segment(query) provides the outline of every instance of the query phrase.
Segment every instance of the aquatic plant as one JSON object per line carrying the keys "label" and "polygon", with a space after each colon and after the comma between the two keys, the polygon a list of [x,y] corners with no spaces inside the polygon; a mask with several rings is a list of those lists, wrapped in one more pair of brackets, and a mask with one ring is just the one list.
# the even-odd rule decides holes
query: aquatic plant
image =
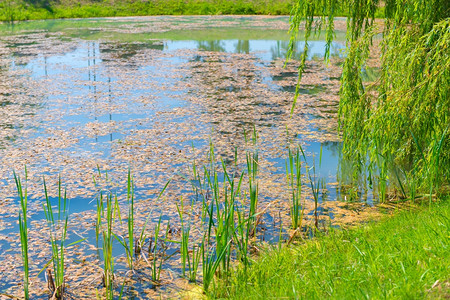
{"label": "aquatic plant", "polygon": [[180,218],[181,226],[181,244],[180,248],[182,267],[182,273],[184,278],[186,274],[186,264],[189,258],[189,250],[188,252],[189,246],[189,245],[190,224],[186,225],[184,222],[183,215],[184,207],[183,203],[183,199],[181,196],[180,205],[179,207],[177,203],[176,205],[178,213]]}
{"label": "aquatic plant", "polygon": [[198,269],[201,259],[201,246],[197,245],[194,244],[192,248],[192,257],[188,256],[188,262],[189,276],[188,277],[190,282],[195,283],[197,279],[197,275]]}
{"label": "aquatic plant", "polygon": [[101,232],[101,228],[103,212],[104,208],[103,205],[102,196],[101,198],[100,196],[96,198],[97,205],[96,216],[96,221],[95,232],[96,242],[97,248],[99,245],[99,237]]}
{"label": "aquatic plant", "polygon": [[[67,234],[68,219],[69,215],[67,203],[66,191],[64,189],[64,194],[62,193],[61,178],[58,179],[58,194],[57,213],[57,217],[55,217],[52,206],[48,193],[45,179],[43,180],[45,197],[45,202],[43,205],[45,215],[50,231],[50,240],[52,252],[52,256],[51,260],[53,267],[53,277],[50,269],[47,271],[47,275],[48,285],[52,294],[51,298],[62,299],[64,298],[65,288],[64,271],[65,273],[65,253],[64,255],[65,242]],[[56,233],[59,228],[60,232]]]}
{"label": "aquatic plant", "polygon": [[25,299],[29,299],[29,264],[28,241],[28,234],[27,211],[28,200],[27,185],[27,170],[25,166],[25,186],[23,186],[19,176],[14,172],[14,177],[18,194],[20,200],[19,223],[20,237],[22,258],[24,273],[23,278],[24,276],[24,295]]}
{"label": "aquatic plant", "polygon": [[233,233],[233,240],[234,244],[237,249],[237,256],[238,260],[242,262],[245,268],[249,263],[249,246],[250,246],[249,242],[251,227],[251,218],[247,215],[245,211],[245,206],[242,205],[244,208],[240,209],[237,205],[235,209],[238,224],[235,225],[235,229]]}
{"label": "aquatic plant", "polygon": [[[152,254],[152,266],[151,271],[152,279],[154,283],[158,283],[160,279],[160,276],[162,268],[162,264],[164,259],[162,254],[158,251],[158,247],[159,235],[162,217],[162,215],[160,215],[157,225],[155,226],[154,235],[152,241],[154,245],[152,249],[152,244],[150,244],[149,249],[149,253]],[[158,257],[159,259],[159,264],[158,261]]]}
{"label": "aquatic plant", "polygon": [[[256,245],[250,238],[256,236],[256,230],[265,211],[257,212],[258,187],[258,152],[246,150],[246,158],[239,168],[235,149],[234,168],[231,172],[225,160],[216,161],[214,147],[211,142],[209,153],[209,161],[203,175],[204,184],[197,187],[200,194],[190,196],[194,197],[190,203],[190,213],[185,213],[185,198],[182,196],[180,203],[176,205],[181,224],[181,241],[175,243],[180,245],[182,276],[195,283],[200,269],[203,287],[207,293],[210,289],[216,278],[226,281],[231,274],[232,260],[236,258],[243,263],[245,268],[251,264],[250,250]],[[121,221],[118,196],[107,188],[100,188],[100,181],[93,180],[98,191],[97,198],[97,211],[95,217],[95,232],[99,258],[102,259],[104,292],[98,291],[98,298],[113,299],[118,293],[120,298],[124,291],[125,280],[120,293],[116,292],[117,283],[114,275],[116,266],[113,251],[114,240],[118,240],[124,248],[128,267],[134,271],[139,253],[143,256],[150,268],[151,281],[155,287],[161,283],[161,274],[166,258],[166,245],[170,224],[167,223],[166,235],[161,235],[162,214],[157,221],[150,239],[145,233],[148,223],[153,216],[153,209],[149,212],[139,236],[135,238],[134,205],[135,201],[133,178],[129,170],[127,180],[126,202],[128,206],[128,237],[117,236],[114,227],[117,221]],[[68,222],[68,201],[60,179],[58,183],[57,212],[53,210],[44,179],[45,202],[44,207],[51,234],[53,272],[55,276],[54,293],[58,299],[64,292],[64,253]],[[301,227],[303,212],[301,201],[302,182],[301,178],[302,158],[306,162],[306,156],[300,145],[295,152],[289,151],[286,163],[286,177],[293,196],[291,210],[291,218],[294,230]],[[195,204],[198,196],[204,197],[202,207],[203,235],[200,235],[201,243],[192,241],[191,223]],[[315,191],[316,215],[320,182],[316,180],[315,163],[306,173],[310,180],[312,189]],[[165,185],[156,199],[157,202],[168,187],[172,178]],[[148,259],[142,251],[142,247],[148,242]],[[111,184],[106,173],[105,177],[107,185]],[[194,177],[203,177],[197,172]],[[322,150],[318,162],[321,163]],[[142,274],[137,270],[132,274]],[[17,177],[18,187],[21,181]],[[251,196],[251,190],[257,191]],[[101,179],[103,174],[99,171],[99,175]],[[282,232],[280,227],[280,242]],[[244,169],[239,173],[238,168]],[[48,277],[52,278],[51,271]]]}
{"label": "aquatic plant", "polygon": [[136,256],[140,250],[138,242],[141,240],[136,240],[136,244],[135,246],[134,233],[134,187],[131,172],[129,169],[127,179],[127,196],[128,216],[127,220],[128,238],[128,242],[123,236],[121,240],[121,238],[115,234],[114,235],[115,237],[124,248],[126,253],[127,263],[130,270],[133,270],[133,256]]}
{"label": "aquatic plant", "polygon": [[[209,205],[207,203],[205,198],[202,208],[205,213],[205,217],[203,220],[207,221],[206,225],[207,229],[205,230],[200,248],[202,260],[202,265],[203,287],[205,291],[208,291],[210,285],[214,278],[215,273],[223,259],[227,250],[229,250],[228,245],[230,244],[223,245],[221,241],[225,238],[223,232],[224,228],[223,224],[221,225],[219,219],[215,224],[214,220],[216,219],[214,217],[216,210],[220,220],[220,187],[218,181],[218,176],[215,165],[214,146],[210,143],[209,159],[210,169],[204,168],[207,184],[212,194],[212,198]],[[214,228],[216,239],[216,246],[214,247],[211,239],[213,235],[211,234]],[[220,256],[216,256],[216,255],[220,249]]]}
{"label": "aquatic plant", "polygon": [[[153,210],[151,210],[148,214],[148,215],[139,235],[139,237],[137,241],[136,240],[135,252],[137,256],[141,252],[147,237],[145,233],[148,223],[152,215]],[[166,183],[163,188],[160,192],[156,200],[155,199],[156,202],[160,199],[172,180],[172,178],[170,178]]]}
{"label": "aquatic plant", "polygon": [[[196,282],[198,268],[200,261],[200,253],[201,255],[200,247],[195,245],[192,246],[192,250],[190,250],[189,243],[191,226],[190,219],[188,224],[185,223],[183,216],[184,207],[183,202],[183,198],[181,198],[180,205],[179,207],[177,203],[177,208],[179,215],[181,223],[181,241],[180,245],[182,276],[186,278],[186,265],[188,272],[188,278],[190,282]],[[193,211],[193,207],[191,207],[191,216]],[[189,254],[192,253],[192,256]]]}
{"label": "aquatic plant", "polygon": [[[247,165],[248,179],[249,190],[250,204],[250,216],[253,221],[256,214],[258,202],[258,196],[259,192],[258,187],[258,151],[254,150],[253,152],[248,151],[246,154]],[[252,138],[253,145],[255,148],[257,141],[257,137],[256,128],[254,128]]]}
{"label": "aquatic plant", "polygon": [[[114,267],[113,244],[114,239],[115,239],[113,231],[114,219],[114,202],[112,193],[110,193],[105,197],[103,196],[103,192],[100,192],[98,196],[98,203],[101,204],[97,206],[97,210],[101,210],[102,217],[105,217],[106,212],[106,224],[100,223],[100,230],[102,237],[103,270],[103,285],[105,288],[105,295],[106,299],[113,299],[114,295]],[[106,211],[103,209],[106,208]]]}
{"label": "aquatic plant", "polygon": [[210,286],[213,281],[216,270],[218,269],[226,254],[228,247],[231,242],[231,239],[223,248],[222,246],[221,252],[217,253],[213,247],[208,247],[208,243],[204,239],[201,245],[202,260],[203,280],[203,287],[206,292],[208,292]]}
{"label": "aquatic plant", "polygon": [[134,244],[134,187],[133,180],[131,175],[131,171],[129,169],[128,173],[127,184],[127,193],[128,215],[127,223],[128,227],[128,240],[127,255],[129,267],[131,270],[133,267],[133,258],[134,252],[133,248]]}
{"label": "aquatic plant", "polygon": [[286,180],[288,187],[289,194],[291,195],[291,205],[290,212],[292,228],[295,229],[301,227],[303,212],[301,201],[302,190],[301,169],[301,160],[299,148],[297,148],[295,153],[293,154],[290,148],[288,151],[288,158],[286,161]]}

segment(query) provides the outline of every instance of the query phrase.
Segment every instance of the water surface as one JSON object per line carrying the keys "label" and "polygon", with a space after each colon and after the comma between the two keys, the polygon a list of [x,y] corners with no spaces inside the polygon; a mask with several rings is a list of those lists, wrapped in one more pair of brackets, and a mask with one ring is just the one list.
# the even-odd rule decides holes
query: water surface
{"label": "water surface", "polygon": [[[348,179],[339,160],[341,147],[337,127],[338,92],[344,43],[339,41],[345,35],[339,31],[331,50],[332,60],[329,65],[322,64],[326,43],[319,37],[309,42],[307,70],[299,87],[300,96],[292,117],[290,112],[297,81],[297,61],[304,46],[304,41],[297,42],[293,60],[284,67],[289,40],[287,33],[288,19],[284,17],[160,17],[43,21],[23,22],[12,27],[0,26],[0,149],[1,153],[0,246],[4,251],[0,258],[5,263],[5,276],[0,282],[0,289],[15,292],[15,282],[20,281],[16,235],[17,201],[12,171],[23,177],[27,165],[32,240],[40,244],[37,249],[45,249],[45,238],[39,230],[44,227],[42,209],[44,175],[55,202],[57,179],[61,177],[70,199],[70,240],[75,241],[81,236],[88,240],[69,252],[97,264],[92,222],[95,218],[96,196],[100,186],[117,194],[125,212],[125,192],[128,169],[133,173],[137,200],[136,221],[141,227],[148,213],[154,215],[149,231],[163,212],[164,220],[177,220],[176,206],[182,194],[195,202],[187,177],[192,175],[189,168],[194,160],[199,166],[208,164],[207,155],[210,143],[214,144],[216,158],[233,168],[234,154],[239,153],[235,172],[241,172],[245,165],[245,151],[254,147],[244,138],[256,130],[258,137],[257,148],[260,155],[260,207],[264,209],[264,229],[257,234],[260,240],[278,242],[280,224],[288,222],[289,203],[285,180],[285,162],[288,149],[301,145],[308,156],[304,172],[315,170],[316,178],[322,180],[319,214],[325,223],[349,212],[340,209],[340,200],[357,200],[370,205],[373,201],[372,192],[363,189],[355,191],[347,188]],[[313,203],[308,181],[305,177],[304,198],[305,214],[310,221],[313,217]],[[162,201],[156,201],[156,196],[170,177],[174,180]],[[152,285],[147,282],[137,282],[129,288],[143,294]],[[49,255],[34,253],[36,267],[44,265]],[[84,275],[78,274],[73,280],[77,282],[91,281],[87,270]],[[167,264],[174,271],[168,277],[179,276],[176,260]],[[118,259],[118,270],[124,269],[124,261]],[[173,244],[168,246],[174,254],[177,245]],[[118,257],[124,252],[117,250]]]}

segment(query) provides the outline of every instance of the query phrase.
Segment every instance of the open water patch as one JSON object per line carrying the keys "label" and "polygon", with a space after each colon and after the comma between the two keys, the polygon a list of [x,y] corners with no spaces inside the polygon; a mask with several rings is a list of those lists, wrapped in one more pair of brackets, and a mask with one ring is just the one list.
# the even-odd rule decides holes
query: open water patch
{"label": "open water patch", "polygon": [[[0,289],[18,295],[20,277],[20,256],[16,218],[19,206],[12,169],[23,179],[27,168],[29,192],[30,240],[34,245],[32,275],[36,274],[49,260],[48,237],[49,229],[45,221],[42,206],[44,195],[42,184],[45,175],[52,204],[57,200],[57,183],[60,177],[70,203],[68,242],[84,241],[67,249],[69,290],[81,285],[80,297],[92,297],[101,284],[102,255],[95,231],[99,194],[117,196],[117,208],[122,214],[115,224],[118,238],[127,236],[129,194],[127,187],[128,172],[132,174],[135,197],[135,218],[136,236],[143,232],[146,258],[154,257],[154,231],[161,215],[161,238],[156,248],[164,259],[161,285],[157,287],[146,275],[152,271],[145,259],[138,259],[136,268],[142,276],[129,276],[125,251],[117,240],[113,242],[117,276],[125,279],[129,298],[138,295],[153,296],[188,283],[181,277],[179,244],[182,227],[178,213],[182,198],[186,206],[185,210],[193,229],[192,237],[198,247],[208,219],[203,204],[211,205],[213,194],[206,184],[215,178],[206,175],[213,152],[218,168],[225,166],[228,171],[215,174],[221,188],[228,175],[237,180],[242,173],[244,185],[248,183],[246,154],[258,152],[259,219],[252,233],[253,252],[261,242],[275,243],[291,238],[290,197],[286,180],[286,160],[289,147],[293,152],[300,144],[306,153],[302,166],[302,203],[305,213],[305,229],[317,222],[335,224],[340,215],[350,215],[338,200],[366,201],[365,208],[370,206],[374,196],[361,190],[351,190],[341,184],[344,180],[340,173],[340,137],[337,131],[336,109],[338,98],[342,41],[332,44],[332,64],[325,66],[321,61],[325,51],[325,40],[311,40],[306,71],[302,79],[297,105],[292,108],[293,92],[297,82],[298,59],[305,43],[300,41],[295,46],[294,60],[284,65],[289,42],[287,17],[154,17],[23,22],[0,36],[0,87],[2,124],[0,132],[1,158],[0,178],[4,192],[0,201],[0,215],[5,224],[0,223],[0,260],[5,263],[5,276],[0,282]],[[319,209],[314,207],[311,183],[314,179],[321,182]],[[248,209],[248,198],[239,194],[239,209]],[[42,274],[34,286],[45,286]],[[39,289],[34,294],[45,298],[45,289]],[[212,209],[215,214],[225,207],[220,204]],[[159,194],[170,179],[170,185],[164,194]]]}

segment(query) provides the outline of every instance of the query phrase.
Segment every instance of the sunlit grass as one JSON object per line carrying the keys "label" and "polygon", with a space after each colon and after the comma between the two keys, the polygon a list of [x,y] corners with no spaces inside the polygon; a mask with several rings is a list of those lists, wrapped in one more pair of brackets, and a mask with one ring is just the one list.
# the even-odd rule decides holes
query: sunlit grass
{"label": "sunlit grass", "polygon": [[428,207],[423,206],[409,211],[404,211],[394,216],[387,216],[379,222],[371,222],[357,228],[330,230],[329,233],[292,248],[274,249],[264,254],[248,268],[240,267],[226,283],[220,281],[213,297],[223,297],[237,299],[298,298],[319,299],[329,298],[336,299],[360,299],[364,298],[381,299],[403,299],[444,298],[449,293],[448,278],[450,261],[449,248],[450,224],[450,204],[448,200]]}

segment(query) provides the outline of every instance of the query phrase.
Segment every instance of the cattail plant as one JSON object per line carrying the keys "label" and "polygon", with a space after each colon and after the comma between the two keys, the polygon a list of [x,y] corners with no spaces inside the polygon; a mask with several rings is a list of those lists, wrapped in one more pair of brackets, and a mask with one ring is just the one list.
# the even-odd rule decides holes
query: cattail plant
{"label": "cattail plant", "polygon": [[[106,299],[113,299],[114,295],[114,268],[113,245],[114,236],[113,232],[114,218],[114,203],[113,196],[110,192],[105,198],[102,193],[99,193],[99,196],[97,210],[101,210],[99,213],[105,218],[106,224],[100,221],[99,227],[102,237],[103,268],[103,285],[105,288],[105,295]],[[103,209],[106,208],[106,211]]]}
{"label": "cattail plant", "polygon": [[300,152],[298,147],[294,155],[289,148],[289,154],[288,158],[286,162],[286,180],[288,185],[288,189],[291,196],[291,205],[290,212],[292,227],[294,229],[301,227],[303,212],[301,201],[302,188],[301,173],[301,163]]}
{"label": "cattail plant", "polygon": [[66,190],[62,191],[61,180],[59,177],[58,184],[58,192],[57,215],[56,217],[48,194],[45,178],[44,181],[45,202],[43,205],[45,215],[50,231],[50,240],[52,251],[52,258],[53,272],[54,276],[51,276],[50,268],[47,272],[48,285],[53,298],[60,299],[64,299],[65,285],[64,277],[65,265],[64,266],[65,256],[64,252],[66,236],[67,236],[68,217],[69,215],[67,203]]}
{"label": "cattail plant", "polygon": [[21,182],[20,178],[14,171],[14,177],[19,198],[20,198],[20,209],[18,218],[19,220],[19,225],[21,246],[21,250],[22,258],[24,273],[24,295],[25,299],[29,300],[29,266],[28,243],[28,234],[27,211],[27,204],[28,200],[27,187],[27,170],[25,166],[25,185],[23,186]]}

